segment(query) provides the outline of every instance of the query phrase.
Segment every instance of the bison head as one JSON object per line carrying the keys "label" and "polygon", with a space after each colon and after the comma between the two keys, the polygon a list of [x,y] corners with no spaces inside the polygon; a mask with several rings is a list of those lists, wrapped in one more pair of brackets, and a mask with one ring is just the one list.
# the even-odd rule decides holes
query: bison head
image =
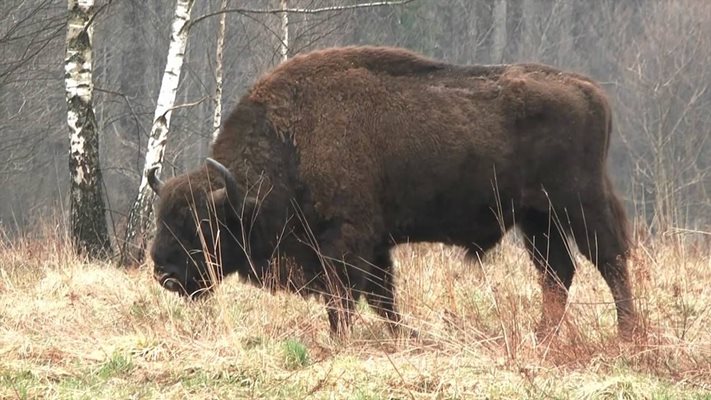
{"label": "bison head", "polygon": [[224,276],[240,268],[248,268],[249,262],[243,239],[242,219],[245,203],[244,197],[232,173],[220,163],[208,157],[205,168],[189,174],[178,176],[163,183],[157,176],[155,167],[147,172],[148,182],[159,198],[156,216],[156,233],[151,249],[151,256],[154,262],[154,276],[165,289],[190,297],[197,297],[210,292]]}

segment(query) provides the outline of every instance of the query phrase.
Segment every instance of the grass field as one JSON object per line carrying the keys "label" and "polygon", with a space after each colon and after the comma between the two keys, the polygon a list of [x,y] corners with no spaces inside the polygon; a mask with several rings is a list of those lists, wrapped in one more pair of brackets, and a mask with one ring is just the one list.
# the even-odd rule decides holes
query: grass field
{"label": "grass field", "polygon": [[536,273],[522,247],[511,237],[479,263],[465,259],[461,249],[436,245],[405,245],[396,249],[398,299],[406,324],[420,333],[417,339],[390,337],[384,323],[361,303],[352,336],[338,341],[330,338],[325,310],[319,302],[287,294],[274,294],[228,279],[210,300],[190,304],[163,290],[152,280],[150,266],[127,271],[110,266],[85,262],[73,255],[64,241],[51,233],[39,238],[3,245],[0,261],[0,398],[119,399],[137,398],[196,399],[230,398],[285,399],[711,399],[711,248],[708,241],[691,245],[675,239],[637,246],[631,264],[634,286],[647,335],[636,344],[621,343],[615,336],[615,315],[610,292],[595,269],[577,255],[579,269],[571,291],[571,303],[559,336],[549,344],[536,344],[533,331],[540,314],[540,293]]}

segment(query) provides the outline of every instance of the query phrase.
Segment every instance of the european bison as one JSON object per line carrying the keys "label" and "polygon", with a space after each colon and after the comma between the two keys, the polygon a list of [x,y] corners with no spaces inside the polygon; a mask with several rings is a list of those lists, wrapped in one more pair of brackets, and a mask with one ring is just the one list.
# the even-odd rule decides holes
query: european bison
{"label": "european bison", "polygon": [[612,187],[605,164],[610,140],[611,111],[602,89],[587,77],[541,65],[454,65],[428,59],[402,49],[378,47],[348,47],[322,50],[294,57],[263,76],[242,98],[212,145],[212,156],[204,167],[162,183],[151,170],[148,181],[159,197],[156,236],[151,250],[156,278],[164,288],[190,297],[210,291],[225,275],[235,273],[252,283],[324,296],[332,333],[342,333],[349,328],[354,300],[361,296],[395,328],[400,320],[394,302],[392,247],[401,242],[439,242],[466,247],[473,255],[489,250],[515,225],[522,230],[533,262],[541,274],[543,305],[539,334],[548,334],[561,320],[575,268],[565,242],[569,236],[600,270],[616,302],[619,330],[624,336],[632,333],[636,318],[626,264],[628,241],[626,214]]}

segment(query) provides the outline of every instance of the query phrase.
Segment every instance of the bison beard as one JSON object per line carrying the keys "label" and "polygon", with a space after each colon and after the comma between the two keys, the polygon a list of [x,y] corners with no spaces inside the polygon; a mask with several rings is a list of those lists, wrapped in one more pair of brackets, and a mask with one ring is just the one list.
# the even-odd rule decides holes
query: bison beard
{"label": "bison beard", "polygon": [[629,243],[624,209],[614,192],[605,166],[611,131],[611,111],[601,88],[588,78],[541,65],[527,64],[491,66],[445,64],[397,48],[351,47],[317,51],[292,58],[261,78],[240,101],[212,146],[212,157],[204,167],[162,183],[151,170],[150,185],[159,195],[156,235],[151,249],[156,278],[164,288],[191,296],[209,292],[224,276],[234,273],[255,284],[324,296],[332,332],[339,335],[349,329],[354,300],[361,296],[396,329],[400,318],[394,302],[392,247],[401,242],[440,242],[465,247],[475,256],[490,249],[515,225],[523,232],[531,258],[540,273],[544,301],[538,336],[551,334],[562,319],[575,268],[566,243],[570,238],[598,268],[615,298],[620,333],[629,338],[637,324],[626,264]]}

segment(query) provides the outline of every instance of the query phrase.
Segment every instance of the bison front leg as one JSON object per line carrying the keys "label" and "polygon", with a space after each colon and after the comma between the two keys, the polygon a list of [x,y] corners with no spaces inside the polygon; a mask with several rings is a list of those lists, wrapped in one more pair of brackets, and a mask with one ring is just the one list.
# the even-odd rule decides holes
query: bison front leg
{"label": "bison front leg", "polygon": [[350,333],[352,324],[352,318],[354,306],[354,300],[350,291],[343,290],[339,290],[334,293],[327,294],[326,303],[328,317],[330,329],[332,335],[338,337],[346,336]]}
{"label": "bison front leg", "polygon": [[338,260],[330,259],[326,256],[321,256],[321,261],[323,268],[323,284],[325,288],[325,298],[331,334],[338,337],[347,335],[350,331],[352,323],[352,315],[354,308],[354,300],[350,282],[347,272],[347,263],[343,260]]}
{"label": "bison front leg", "polygon": [[[395,318],[392,289],[392,280],[381,273],[378,265],[372,264],[371,260],[377,263],[384,261],[386,270],[390,274],[392,269],[387,250],[384,254],[387,255],[388,261],[376,258],[375,245],[371,228],[359,226],[344,219],[334,219],[327,228],[318,234],[318,246],[314,246],[315,254],[322,272],[320,280],[325,292],[326,307],[332,334],[340,336],[349,332],[353,318],[355,299],[361,295],[366,295],[370,304],[376,304],[391,320]],[[378,300],[374,299],[377,294]]]}
{"label": "bison front leg", "polygon": [[396,308],[395,301],[394,278],[393,263],[389,252],[389,248],[385,248],[377,253],[369,275],[366,279],[365,290],[365,296],[369,304],[377,314],[388,320],[388,327],[393,334],[397,333],[400,327],[400,323],[401,317]]}
{"label": "bison front leg", "polygon": [[348,334],[351,328],[353,317],[356,294],[363,290],[365,276],[369,273],[370,265],[362,260],[369,258],[372,253],[372,246],[368,246],[364,241],[360,240],[356,230],[351,224],[340,222],[323,231],[319,236],[319,245],[315,247],[315,255],[322,272],[320,278],[324,293],[331,332],[333,336],[343,336]]}

